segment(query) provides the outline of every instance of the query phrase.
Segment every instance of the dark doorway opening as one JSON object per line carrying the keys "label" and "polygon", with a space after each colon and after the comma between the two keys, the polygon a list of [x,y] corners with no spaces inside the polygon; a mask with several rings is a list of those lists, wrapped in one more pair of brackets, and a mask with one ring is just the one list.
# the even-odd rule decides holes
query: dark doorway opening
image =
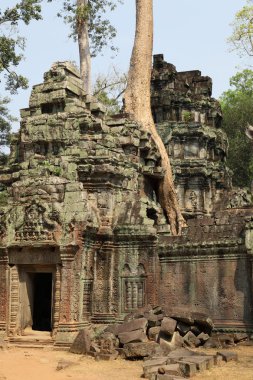
{"label": "dark doorway opening", "polygon": [[41,331],[51,331],[52,329],[51,319],[52,301],[52,273],[35,273],[33,281],[34,281],[34,290],[33,313],[33,325],[31,329]]}

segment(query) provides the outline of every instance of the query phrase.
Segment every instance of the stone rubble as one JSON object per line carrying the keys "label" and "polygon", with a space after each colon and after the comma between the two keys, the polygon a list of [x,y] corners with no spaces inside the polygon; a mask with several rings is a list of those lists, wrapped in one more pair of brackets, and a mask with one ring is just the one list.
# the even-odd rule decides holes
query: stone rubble
{"label": "stone rubble", "polygon": [[[189,348],[206,347],[220,348],[232,346],[247,339],[247,335],[242,333],[230,334],[215,334],[211,336],[214,325],[211,319],[206,314],[184,312],[168,314],[165,310],[159,307],[147,307],[134,313],[128,314],[122,324],[116,324],[101,328],[85,329],[79,333],[69,351],[75,353],[86,353],[92,356],[97,360],[115,360],[119,355],[128,360],[143,359],[143,377],[150,380],[166,380],[187,378],[210,369],[214,366],[233,360],[237,362],[237,354],[227,350],[221,350],[214,354],[208,354],[203,351],[193,351]],[[90,349],[87,351],[89,345]]]}

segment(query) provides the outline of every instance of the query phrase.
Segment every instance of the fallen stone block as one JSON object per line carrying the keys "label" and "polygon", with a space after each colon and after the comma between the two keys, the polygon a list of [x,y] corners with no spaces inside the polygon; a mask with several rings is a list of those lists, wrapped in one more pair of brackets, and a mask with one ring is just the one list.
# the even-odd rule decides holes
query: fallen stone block
{"label": "fallen stone block", "polygon": [[197,368],[196,363],[192,363],[184,360],[180,361],[178,361],[179,365],[183,375],[186,377],[190,377],[197,373]]}
{"label": "fallen stone block", "polygon": [[199,339],[202,345],[203,344],[211,337],[209,335],[204,333],[203,331],[202,333],[201,333],[196,337]]}
{"label": "fallen stone block", "polygon": [[179,348],[169,353],[167,357],[168,358],[168,362],[169,364],[169,360],[181,360],[183,358],[194,356],[197,354],[195,352],[190,350],[186,348]]}
{"label": "fallen stone block", "polygon": [[131,343],[140,342],[147,342],[147,340],[148,340],[146,335],[143,331],[142,329],[140,330],[136,330],[128,332],[125,332],[119,333],[118,337],[121,344]]}
{"label": "fallen stone block", "polygon": [[148,321],[148,327],[151,328],[156,326],[161,325],[161,319],[162,321],[161,317],[158,316],[160,315],[151,314],[149,313],[146,317]]}
{"label": "fallen stone block", "polygon": [[162,357],[149,359],[144,362],[143,367],[144,368],[145,366],[145,368],[154,366],[158,366],[159,368],[159,366],[166,365],[167,363],[167,357],[165,356]]}
{"label": "fallen stone block", "polygon": [[234,342],[236,343],[240,343],[240,342],[248,340],[249,336],[248,338],[248,334],[244,333],[235,333],[233,334]]}
{"label": "fallen stone block", "polygon": [[157,327],[151,327],[148,331],[148,338],[153,341],[157,341],[158,339],[158,338],[160,331],[160,326],[155,326]]}
{"label": "fallen stone block", "polygon": [[140,319],[135,319],[128,322],[126,322],[119,326],[118,331],[118,335],[122,333],[131,332],[137,330],[141,330],[145,332],[146,332],[147,324],[148,322],[146,318],[138,318]]}
{"label": "fallen stone block", "polygon": [[214,324],[211,318],[207,315],[203,313],[199,313],[195,312],[196,313],[192,313],[192,317],[194,321],[194,325],[196,324],[202,331],[210,335],[214,327]]}
{"label": "fallen stone block", "polygon": [[234,361],[238,361],[238,354],[234,352],[230,351],[221,351],[217,352],[217,355],[220,355],[225,362]]}
{"label": "fallen stone block", "polygon": [[201,345],[201,343],[200,339],[198,339],[190,330],[183,338],[183,342],[189,347],[197,347]]}
{"label": "fallen stone block", "polygon": [[174,375],[179,376],[177,375],[182,375],[180,368],[180,365],[177,363],[173,364],[170,364],[164,365],[158,368],[158,374],[163,374]]}
{"label": "fallen stone block", "polygon": [[211,337],[204,343],[203,347],[206,348],[220,348],[222,347],[220,341],[217,339],[219,338]]}
{"label": "fallen stone block", "polygon": [[179,332],[174,332],[170,340],[168,340],[167,341],[166,336],[160,335],[159,338],[159,343],[161,347],[164,351],[165,352],[169,353],[171,351],[183,346],[184,342],[183,343],[183,339],[180,335]]}
{"label": "fallen stone block", "polygon": [[182,322],[178,322],[177,325],[177,329],[179,332],[181,336],[183,336],[189,332],[191,328],[188,324]]}
{"label": "fallen stone block", "polygon": [[207,361],[207,369],[209,370],[214,367],[214,364],[215,366],[217,361],[216,359],[216,355],[205,355],[204,357]]}
{"label": "fallen stone block", "polygon": [[124,345],[123,353],[124,353],[125,358],[129,359],[138,358],[142,358],[150,356],[155,353],[157,347],[159,347],[159,344],[155,342],[147,342],[141,343],[143,342],[139,343],[128,343]]}
{"label": "fallen stone block", "polygon": [[198,326],[194,325],[190,327],[190,331],[193,332],[195,336],[197,336],[203,332],[201,330]]}
{"label": "fallen stone block", "polygon": [[164,317],[161,324],[161,333],[166,334],[164,335],[172,336],[174,333],[176,329],[177,324],[176,320],[173,319],[168,317]]}
{"label": "fallen stone block", "polygon": [[89,329],[85,328],[85,329],[80,330],[71,346],[69,351],[72,353],[79,354],[86,354],[90,351],[91,345],[91,334]]}
{"label": "fallen stone block", "polygon": [[174,319],[179,322],[182,322],[188,325],[192,325],[194,324],[194,320],[191,313],[187,308],[177,309],[172,311],[165,308],[164,313],[165,316],[168,316]]}
{"label": "fallen stone block", "polygon": [[155,365],[153,366],[143,367],[143,371],[144,377],[150,379],[148,380],[153,380],[153,379],[155,380],[158,372],[159,366],[160,365]]}
{"label": "fallen stone block", "polygon": [[234,338],[233,334],[215,334],[215,339],[216,337],[219,341],[222,347],[226,348],[228,346],[232,346],[236,345],[234,343]]}
{"label": "fallen stone block", "polygon": [[196,365],[197,370],[200,372],[202,372],[208,369],[210,369],[209,366],[209,359],[207,357],[197,356],[192,356],[187,358],[187,361],[191,363],[195,363]]}

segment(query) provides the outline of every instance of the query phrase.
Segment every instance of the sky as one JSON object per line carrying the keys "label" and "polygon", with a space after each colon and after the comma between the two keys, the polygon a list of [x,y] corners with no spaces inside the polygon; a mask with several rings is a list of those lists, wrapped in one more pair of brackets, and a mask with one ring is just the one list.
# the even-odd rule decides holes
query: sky
{"label": "sky", "polygon": [[[166,61],[174,64],[178,71],[194,70],[199,69],[203,75],[213,77],[213,96],[217,98],[229,87],[229,78],[239,70],[245,68],[245,62],[234,53],[229,51],[227,40],[232,31],[231,26],[235,13],[244,6],[247,0],[154,0],[154,54],[163,54]],[[43,21],[33,22],[28,26],[20,26],[20,32],[26,39],[25,59],[19,67],[19,72],[28,77],[30,85],[29,90],[21,90],[18,95],[13,96],[9,109],[14,116],[19,117],[19,109],[28,107],[31,86],[43,82],[43,73],[49,69],[53,62],[68,60],[78,62],[78,46],[74,41],[68,38],[69,26],[56,16],[63,0],[56,0],[52,3],[43,5]],[[111,52],[108,48],[102,55],[94,59],[92,65],[93,79],[100,73],[107,73],[111,66],[115,65],[119,70],[127,72],[133,43],[135,22],[135,0],[124,0],[124,4],[119,6],[110,16],[111,22],[117,29],[117,37],[115,43],[119,49],[117,56],[113,57]],[[14,0],[0,0],[1,10],[14,3]],[[18,129],[16,124],[13,129]],[[1,89],[1,95],[5,95]]]}

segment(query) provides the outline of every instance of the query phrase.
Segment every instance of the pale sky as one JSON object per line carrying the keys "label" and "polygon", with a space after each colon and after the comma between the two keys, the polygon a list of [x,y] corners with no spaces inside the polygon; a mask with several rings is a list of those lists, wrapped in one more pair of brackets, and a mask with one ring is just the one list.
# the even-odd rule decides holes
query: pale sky
{"label": "pale sky", "polygon": [[[174,64],[178,71],[193,70],[201,70],[203,75],[213,77],[213,96],[217,98],[229,87],[229,78],[239,69],[244,67],[245,62],[234,53],[230,53],[226,40],[231,33],[231,23],[236,12],[245,4],[247,0],[154,0],[154,54],[163,53],[166,61]],[[21,34],[27,38],[26,59],[19,67],[19,72],[29,78],[30,86],[43,82],[43,73],[48,70],[53,62],[69,60],[78,62],[78,45],[68,38],[69,28],[62,20],[57,18],[56,14],[62,1],[55,0],[53,4],[45,4],[44,9],[44,21],[34,22],[29,26],[21,28]],[[123,71],[127,71],[133,42],[135,19],[135,0],[124,0],[124,5],[119,5],[116,11],[111,15],[111,19],[118,31],[116,44],[119,48],[118,55],[112,59],[110,51],[105,51],[103,55],[93,60],[93,76],[99,73],[106,73],[112,64],[116,66]],[[19,91],[19,94],[14,96],[10,107],[12,114],[19,116],[19,109],[28,107],[29,96],[31,88],[24,91]],[[13,0],[1,0],[1,9],[16,2]]]}

